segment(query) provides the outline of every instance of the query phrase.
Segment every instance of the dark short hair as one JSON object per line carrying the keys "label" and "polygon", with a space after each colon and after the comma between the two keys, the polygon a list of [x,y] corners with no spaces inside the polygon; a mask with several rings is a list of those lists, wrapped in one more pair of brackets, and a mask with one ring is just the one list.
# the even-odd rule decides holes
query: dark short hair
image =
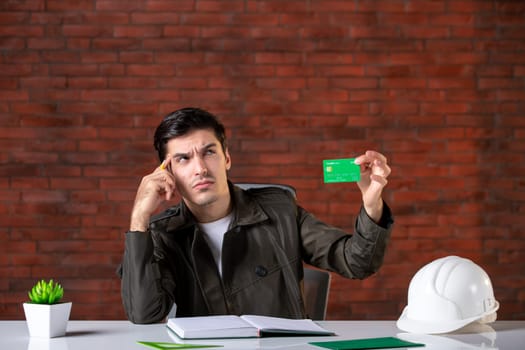
{"label": "dark short hair", "polygon": [[166,115],[156,130],[154,136],[154,146],[162,163],[166,156],[166,145],[169,140],[186,134],[194,130],[211,129],[220,143],[224,152],[227,149],[225,129],[216,116],[202,109],[192,107],[188,107],[177,110]]}

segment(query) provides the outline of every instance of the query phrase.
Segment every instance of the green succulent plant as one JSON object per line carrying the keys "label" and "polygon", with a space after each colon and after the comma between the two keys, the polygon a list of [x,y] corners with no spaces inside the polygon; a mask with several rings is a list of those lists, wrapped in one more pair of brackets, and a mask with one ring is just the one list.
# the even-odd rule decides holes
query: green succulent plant
{"label": "green succulent plant", "polygon": [[47,282],[43,280],[37,282],[28,293],[29,298],[32,303],[41,304],[53,304],[58,303],[63,296],[63,288],[60,284],[56,283],[52,279]]}

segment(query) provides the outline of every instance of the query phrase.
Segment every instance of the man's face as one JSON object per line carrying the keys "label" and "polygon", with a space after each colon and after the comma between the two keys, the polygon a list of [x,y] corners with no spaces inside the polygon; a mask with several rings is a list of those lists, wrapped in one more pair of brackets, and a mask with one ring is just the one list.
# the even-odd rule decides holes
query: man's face
{"label": "man's face", "polygon": [[211,129],[197,129],[183,136],[177,137],[168,141],[166,148],[169,165],[176,181],[177,190],[190,208],[210,205],[222,198],[229,198],[229,191],[227,181],[227,172],[230,168],[231,164],[230,156],[227,150],[223,151],[220,143]]}

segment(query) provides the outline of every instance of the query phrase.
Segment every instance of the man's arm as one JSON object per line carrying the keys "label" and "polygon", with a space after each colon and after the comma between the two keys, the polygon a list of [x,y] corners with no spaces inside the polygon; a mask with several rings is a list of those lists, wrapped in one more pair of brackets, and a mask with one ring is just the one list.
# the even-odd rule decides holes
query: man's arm
{"label": "man's arm", "polygon": [[322,223],[311,214],[300,208],[299,215],[299,225],[305,251],[305,260],[315,266],[337,272],[345,277],[363,279],[376,272],[382,264],[386,246],[389,240],[393,223],[393,219],[390,209],[384,202],[382,198],[382,191],[387,183],[387,178],[391,171],[385,156],[375,151],[367,151],[355,159],[355,163],[361,167],[361,179],[357,184],[362,194],[363,204],[356,221],[354,234],[349,234],[339,229]]}
{"label": "man's arm", "polygon": [[130,231],[126,233],[125,244],[125,251],[121,267],[119,272],[121,279],[121,292],[123,304],[128,318],[131,322],[142,324],[159,322],[163,321],[171,308],[172,302],[167,294],[162,290],[161,283],[161,274],[159,264],[155,261],[153,253],[153,243],[149,232],[136,232]]}
{"label": "man's arm", "polygon": [[169,161],[165,160],[153,172],[143,178],[137,191],[131,215],[130,228],[125,237],[125,249],[122,264],[119,270],[119,274],[121,278],[121,292],[124,307],[129,320],[135,323],[152,323],[162,321],[169,311],[171,304],[168,296],[162,291],[160,266],[154,259],[154,244],[150,233],[148,229],[150,218],[163,201],[171,199],[176,190],[174,177],[169,169]]}
{"label": "man's arm", "polygon": [[393,219],[389,207],[384,203],[383,208],[384,212],[380,220],[384,226],[378,224],[368,216],[364,208],[360,210],[355,226],[355,231],[350,233],[338,228],[326,224],[319,220],[315,216],[299,207],[299,222],[304,251],[304,259],[306,263],[337,273],[348,278],[363,279],[375,273],[382,264],[386,247],[389,241],[393,223]]}

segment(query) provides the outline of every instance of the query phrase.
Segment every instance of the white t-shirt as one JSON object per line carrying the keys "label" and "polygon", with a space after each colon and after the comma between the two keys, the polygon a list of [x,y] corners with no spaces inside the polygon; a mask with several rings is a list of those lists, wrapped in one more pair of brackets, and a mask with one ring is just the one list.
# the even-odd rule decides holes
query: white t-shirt
{"label": "white t-shirt", "polygon": [[199,223],[198,225],[201,231],[203,231],[206,240],[209,246],[216,264],[219,273],[222,277],[222,262],[221,258],[222,254],[222,249],[224,234],[226,233],[233,218],[233,212],[225,217],[220,219],[213,222],[205,223]]}

